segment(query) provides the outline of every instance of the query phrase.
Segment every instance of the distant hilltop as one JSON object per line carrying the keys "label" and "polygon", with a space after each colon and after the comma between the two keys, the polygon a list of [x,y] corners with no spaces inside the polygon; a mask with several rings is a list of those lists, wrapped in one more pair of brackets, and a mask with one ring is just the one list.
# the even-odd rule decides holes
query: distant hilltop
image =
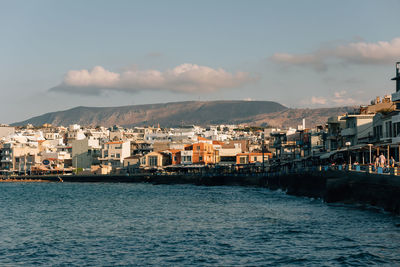
{"label": "distant hilltop", "polygon": [[268,101],[187,101],[185,102],[179,102],[156,104],[136,105],[116,107],[78,107],[62,111],[48,113],[19,122],[12,124],[14,126],[19,126],[29,124],[40,126],[46,123],[58,126],[63,125],[77,124],[91,126],[95,126],[99,125],[108,127],[115,125],[120,125],[125,127],[151,125],[159,125],[165,127],[173,127],[192,124],[197,125],[228,124],[239,124],[243,123],[247,124],[265,126],[269,125],[279,127],[300,124],[303,117],[306,119],[308,127],[318,124],[325,123],[328,117],[342,114],[350,111],[354,108],[349,107],[314,109],[291,109],[276,102]]}

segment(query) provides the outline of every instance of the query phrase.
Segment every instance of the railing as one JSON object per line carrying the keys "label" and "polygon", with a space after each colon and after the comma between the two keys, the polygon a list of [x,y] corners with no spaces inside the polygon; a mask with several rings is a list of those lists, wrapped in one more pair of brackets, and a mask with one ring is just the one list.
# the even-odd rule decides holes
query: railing
{"label": "railing", "polygon": [[318,171],[318,172],[337,171],[360,173],[367,173],[383,175],[391,175],[400,176],[400,167],[376,167],[372,165],[360,165],[325,165],[305,167],[292,168],[290,169],[288,168],[266,173],[265,176],[276,176],[292,174],[300,174]]}
{"label": "railing", "polygon": [[400,175],[400,168],[398,167],[387,167],[389,166],[381,167],[376,167],[372,165],[323,165],[319,166],[318,166],[317,170],[320,171],[326,171],[333,170],[337,171],[358,172],[371,173],[375,174],[392,175]]}

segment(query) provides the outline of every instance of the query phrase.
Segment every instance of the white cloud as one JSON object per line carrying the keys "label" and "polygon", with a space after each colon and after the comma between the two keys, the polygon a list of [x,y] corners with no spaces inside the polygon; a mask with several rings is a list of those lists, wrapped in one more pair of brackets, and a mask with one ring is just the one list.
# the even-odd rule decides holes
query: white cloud
{"label": "white cloud", "polygon": [[351,43],[347,45],[337,47],[335,51],[336,56],[345,60],[349,62],[363,64],[390,63],[394,62],[400,58],[400,38],[395,38],[389,42],[384,41],[380,41],[376,43],[369,43],[363,42]]}
{"label": "white cloud", "polygon": [[171,69],[167,70],[163,72],[158,70],[128,70],[121,73],[117,73],[109,71],[100,66],[96,66],[90,71],[85,69],[81,70],[72,70],[67,72],[62,83],[56,87],[49,89],[52,91],[68,92],[82,94],[98,94],[103,91],[110,90],[130,92],[134,92],[146,90],[163,90],[176,92],[193,93],[198,93],[211,92],[226,88],[238,88],[257,79],[252,77],[248,73],[242,72],[230,73],[221,68],[215,69],[205,66],[201,66],[194,64],[183,64]]}
{"label": "white cloud", "polygon": [[[344,90],[341,91],[333,92],[333,96],[327,97],[316,96],[312,96],[308,103],[319,106],[323,105],[326,106],[349,106],[357,104],[359,104],[358,100],[357,102],[354,96],[351,96]],[[307,104],[307,101],[303,102]]]}
{"label": "white cloud", "polygon": [[64,83],[69,86],[80,87],[94,86],[95,87],[105,87],[112,86],[120,80],[120,74],[111,72],[106,70],[100,66],[95,66],[90,73],[88,70],[82,70],[78,71],[74,70],[70,71],[65,75],[64,79]]}
{"label": "white cloud", "polygon": [[327,104],[327,99],[323,97],[312,96],[311,99],[311,104],[318,105],[323,105]]}
{"label": "white cloud", "polygon": [[334,92],[334,97],[337,98],[341,98],[347,94],[348,93],[344,90],[343,90],[339,92]]}
{"label": "white cloud", "polygon": [[364,41],[349,43],[345,45],[341,45],[331,48],[325,48],[319,49],[311,53],[301,54],[275,53],[270,59],[275,62],[288,66],[302,66],[314,68],[316,70],[326,70],[328,64],[334,61],[355,64],[379,64],[392,63],[400,59],[400,36],[399,38],[395,38],[389,42],[381,41],[374,43],[362,42]]}

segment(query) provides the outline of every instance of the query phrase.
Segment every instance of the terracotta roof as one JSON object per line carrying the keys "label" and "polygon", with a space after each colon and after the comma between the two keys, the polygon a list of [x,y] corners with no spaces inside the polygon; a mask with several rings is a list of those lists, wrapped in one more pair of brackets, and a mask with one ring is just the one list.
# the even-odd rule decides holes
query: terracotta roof
{"label": "terracotta roof", "polygon": [[212,143],[212,144],[219,145],[224,145],[224,142],[220,141],[213,140]]}
{"label": "terracotta roof", "polygon": [[168,149],[168,151],[170,151],[172,153],[177,153],[181,151],[180,149]]}
{"label": "terracotta roof", "polygon": [[198,140],[207,141],[212,141],[208,139],[203,137],[198,136],[197,138]]}
{"label": "terracotta roof", "polygon": [[119,141],[114,141],[112,142],[108,142],[104,144],[123,144],[123,142]]}

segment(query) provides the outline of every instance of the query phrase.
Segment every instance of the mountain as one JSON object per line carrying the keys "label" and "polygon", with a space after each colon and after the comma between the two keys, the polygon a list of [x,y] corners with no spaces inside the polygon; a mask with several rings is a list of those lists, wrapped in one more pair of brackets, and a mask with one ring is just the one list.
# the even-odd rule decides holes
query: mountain
{"label": "mountain", "polygon": [[276,112],[265,114],[260,114],[249,118],[249,120],[253,122],[254,125],[259,125],[263,126],[268,125],[278,127],[295,127],[302,124],[303,117],[306,121],[306,127],[310,127],[318,125],[322,125],[326,123],[328,118],[332,116],[336,116],[344,114],[349,112],[353,112],[355,107],[346,107],[325,108],[307,109],[288,109]]}
{"label": "mountain", "polygon": [[267,114],[287,110],[288,108],[278,103],[269,101],[187,101],[161,104],[136,105],[117,107],[78,107],[63,111],[47,113],[43,115],[31,118],[27,120],[12,124],[16,126],[30,124],[39,126],[48,123],[55,125],[68,125],[76,123],[82,125],[89,125],[94,126],[98,125],[107,126],[117,125],[126,126],[155,125],[159,124],[166,127],[178,126],[184,124],[196,124],[201,125],[227,123],[247,122],[249,118],[262,114]]}
{"label": "mountain", "polygon": [[264,126],[269,125],[278,127],[287,126],[296,126],[301,123],[303,118],[305,118],[307,127],[325,123],[328,117],[342,114],[354,110],[350,107],[309,109],[294,109],[288,108],[278,103],[270,101],[187,101],[159,104],[136,105],[117,107],[78,107],[63,111],[47,113],[43,115],[31,118],[27,120],[12,124],[15,126],[30,124],[38,126],[48,123],[55,125],[64,125],[77,124],[89,126],[95,126],[100,125],[110,127],[108,126],[119,125],[128,127],[132,126],[155,125],[159,124],[165,127],[170,127],[193,124],[198,125],[223,124],[234,124],[245,123],[253,125],[260,125]]}

